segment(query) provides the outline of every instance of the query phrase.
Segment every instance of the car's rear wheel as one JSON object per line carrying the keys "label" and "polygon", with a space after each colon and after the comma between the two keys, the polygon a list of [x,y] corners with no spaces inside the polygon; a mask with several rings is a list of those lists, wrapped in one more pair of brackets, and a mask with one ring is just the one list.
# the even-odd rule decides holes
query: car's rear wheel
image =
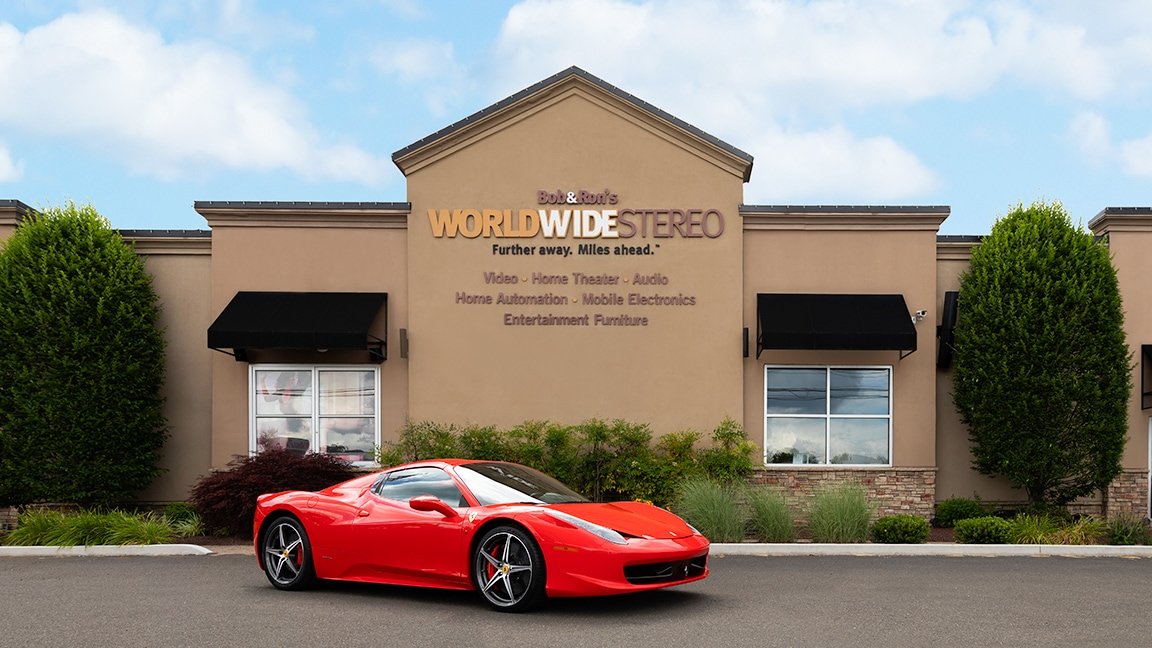
{"label": "car's rear wheel", "polygon": [[476,586],[490,606],[500,611],[521,612],[536,608],[545,600],[545,567],[542,553],[536,541],[525,530],[512,526],[498,526],[487,531],[476,546],[473,562],[473,578]]}
{"label": "car's rear wheel", "polygon": [[295,590],[304,589],[313,585],[316,579],[312,561],[312,554],[309,540],[302,524],[295,517],[283,516],[272,521],[264,534],[261,549],[261,563],[267,578],[274,587],[284,590]]}

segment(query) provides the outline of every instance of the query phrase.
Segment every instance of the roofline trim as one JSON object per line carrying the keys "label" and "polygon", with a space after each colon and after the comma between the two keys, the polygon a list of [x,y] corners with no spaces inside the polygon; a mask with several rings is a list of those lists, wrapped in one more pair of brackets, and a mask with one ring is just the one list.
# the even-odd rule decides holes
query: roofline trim
{"label": "roofline trim", "polygon": [[743,179],[746,183],[750,178],[753,161],[752,155],[718,138],[591,74],[576,65],[566,69],[461,119],[394,152],[392,156],[393,163],[404,173],[404,169],[400,163],[402,159],[439,141],[487,118],[524,99],[570,78],[576,77],[633,106],[658,118],[698,138],[747,164]]}

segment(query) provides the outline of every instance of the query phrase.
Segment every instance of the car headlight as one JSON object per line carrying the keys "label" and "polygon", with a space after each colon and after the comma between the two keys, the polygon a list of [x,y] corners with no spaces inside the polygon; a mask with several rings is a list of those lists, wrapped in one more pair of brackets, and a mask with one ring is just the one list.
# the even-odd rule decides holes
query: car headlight
{"label": "car headlight", "polygon": [[614,544],[623,545],[627,543],[626,539],[619,533],[611,529],[587,521],[572,515],[551,509],[543,509],[546,513],[554,517],[591,533]]}

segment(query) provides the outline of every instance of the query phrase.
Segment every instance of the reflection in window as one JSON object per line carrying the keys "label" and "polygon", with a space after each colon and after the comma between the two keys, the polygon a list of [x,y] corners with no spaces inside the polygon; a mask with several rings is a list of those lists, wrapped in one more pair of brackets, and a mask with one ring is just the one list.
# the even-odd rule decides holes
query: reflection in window
{"label": "reflection in window", "polygon": [[402,470],[389,474],[385,481],[379,484],[376,491],[379,496],[390,500],[406,501],[419,496],[433,496],[453,507],[463,507],[468,505],[461,492],[452,479],[444,470],[436,467],[427,467]]}
{"label": "reflection in window", "polygon": [[321,452],[338,455],[347,461],[364,465],[373,464],[375,448],[378,444],[377,395],[377,368],[293,367],[262,365],[252,368],[254,451],[277,448],[300,453]]}
{"label": "reflection in window", "polygon": [[809,464],[890,465],[891,368],[856,368],[766,367],[765,384],[765,464]]}

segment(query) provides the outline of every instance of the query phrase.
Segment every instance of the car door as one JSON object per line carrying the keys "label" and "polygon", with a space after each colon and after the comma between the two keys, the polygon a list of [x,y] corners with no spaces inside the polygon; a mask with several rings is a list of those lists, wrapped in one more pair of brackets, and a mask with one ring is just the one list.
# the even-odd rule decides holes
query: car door
{"label": "car door", "polygon": [[[452,477],[440,467],[420,467],[394,471],[379,482],[362,500],[352,531],[353,546],[364,570],[383,580],[399,584],[467,587],[468,577],[462,527],[464,517],[460,511],[467,503]],[[414,510],[408,503],[413,497],[432,495],[457,510],[455,516],[445,516],[442,512]]]}

